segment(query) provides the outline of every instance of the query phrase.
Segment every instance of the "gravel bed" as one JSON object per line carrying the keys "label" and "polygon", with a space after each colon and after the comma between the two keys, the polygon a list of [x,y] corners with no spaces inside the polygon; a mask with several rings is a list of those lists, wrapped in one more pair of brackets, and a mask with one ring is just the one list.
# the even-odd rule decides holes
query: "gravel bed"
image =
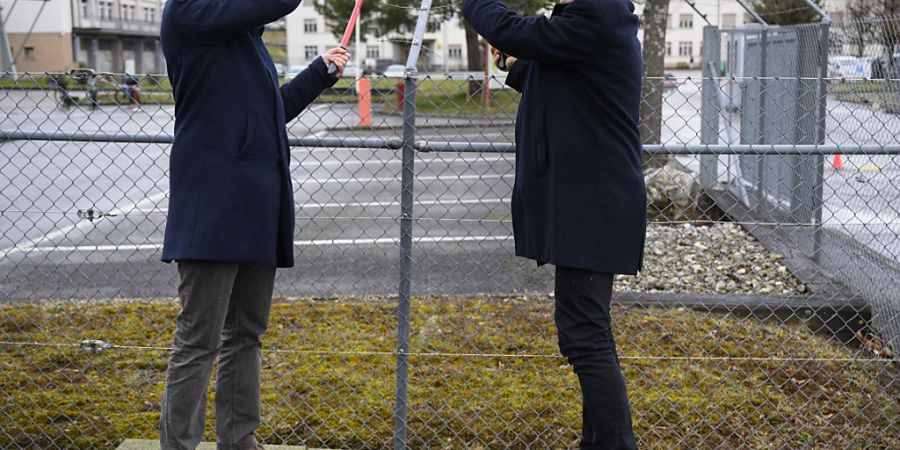
{"label": "gravel bed", "polygon": [[737,294],[800,296],[809,294],[806,287],[794,277],[782,262],[783,256],[769,251],[738,225],[731,223],[719,223],[711,226],[687,224],[674,226],[652,225],[648,227],[645,252],[644,271],[637,277],[619,276],[616,282],[616,291]]}

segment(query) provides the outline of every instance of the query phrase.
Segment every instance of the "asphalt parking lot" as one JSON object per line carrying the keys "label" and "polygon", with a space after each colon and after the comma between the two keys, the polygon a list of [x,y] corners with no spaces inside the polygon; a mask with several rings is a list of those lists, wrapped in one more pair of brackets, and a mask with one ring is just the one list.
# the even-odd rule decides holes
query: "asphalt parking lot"
{"label": "asphalt parking lot", "polygon": [[[173,266],[158,262],[165,225],[168,189],[168,145],[151,144],[17,140],[2,142],[0,213],[0,298],[7,300],[173,297],[176,278]],[[294,147],[291,169],[297,205],[296,267],[280,271],[276,288],[278,296],[329,296],[395,295],[399,279],[400,151],[384,149]],[[419,153],[416,160],[415,208],[414,291],[419,294],[538,291],[546,292],[551,289],[549,271],[514,257],[509,208],[514,169],[513,154]],[[900,255],[896,237],[900,221],[898,174],[900,166],[894,156],[850,157],[847,172],[826,171],[826,224],[845,229],[885,255]],[[58,108],[46,92],[4,91],[0,97],[2,130],[171,135],[173,126],[173,106],[103,107],[97,110]],[[288,127],[293,136],[364,136],[399,137],[402,121],[395,115],[375,115],[376,131],[346,129],[357,121],[354,106],[344,104],[315,104]],[[889,143],[898,141],[888,130],[900,128],[899,118],[836,102],[829,111],[829,139],[834,142]],[[423,117],[417,140],[512,142],[514,135],[510,118],[482,119]],[[666,97],[664,142],[697,143],[699,138],[699,96],[696,83],[687,83]],[[686,167],[697,169],[697,157],[678,157]]]}

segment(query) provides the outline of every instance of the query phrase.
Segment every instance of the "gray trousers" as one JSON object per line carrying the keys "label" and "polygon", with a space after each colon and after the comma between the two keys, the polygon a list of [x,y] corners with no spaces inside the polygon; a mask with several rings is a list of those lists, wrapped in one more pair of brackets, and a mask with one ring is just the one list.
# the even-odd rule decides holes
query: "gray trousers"
{"label": "gray trousers", "polygon": [[160,424],[160,441],[162,450],[194,450],[202,440],[205,427],[207,388],[214,360],[218,355],[218,366],[215,401],[217,445],[218,450],[246,450],[257,445],[253,434],[260,422],[260,385],[261,337],[267,329],[276,267],[263,265],[193,261],[181,261],[177,263],[180,276],[179,293],[182,309],[177,318],[174,347],[169,363]]}

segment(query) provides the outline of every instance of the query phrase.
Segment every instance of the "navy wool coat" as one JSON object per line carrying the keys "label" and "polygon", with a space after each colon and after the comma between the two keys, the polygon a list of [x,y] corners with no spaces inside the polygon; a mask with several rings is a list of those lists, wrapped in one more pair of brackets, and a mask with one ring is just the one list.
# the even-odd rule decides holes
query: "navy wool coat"
{"label": "navy wool coat", "polygon": [[334,84],[321,57],[288,83],[280,87],[274,65],[261,38],[264,25],[288,14],[300,4],[301,0],[170,0],[165,4],[161,32],[161,42],[175,96],[175,134],[170,163],[170,198],[162,260],[197,260],[267,264],[282,267],[293,267],[294,205],[285,122],[294,118],[326,88]]}
{"label": "navy wool coat", "polygon": [[519,59],[511,68],[506,83],[523,94],[516,119],[516,173],[512,204],[516,254],[544,263],[608,273],[635,274],[641,269],[646,228],[646,199],[638,124],[641,98],[642,59],[633,4],[627,0],[580,0],[556,6],[551,17],[524,17],[510,10],[498,0],[465,0],[463,13],[472,26],[496,48]]}

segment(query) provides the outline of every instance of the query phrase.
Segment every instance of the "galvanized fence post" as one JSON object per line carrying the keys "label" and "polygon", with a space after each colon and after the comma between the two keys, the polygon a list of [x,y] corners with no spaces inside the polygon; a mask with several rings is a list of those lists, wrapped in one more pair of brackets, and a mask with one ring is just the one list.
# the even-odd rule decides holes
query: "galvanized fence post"
{"label": "galvanized fence post", "polygon": [[[701,143],[711,145],[719,143],[719,124],[721,112],[718,94],[719,89],[718,82],[721,54],[720,44],[721,38],[718,26],[706,26],[704,30],[702,98]],[[717,155],[701,155],[700,160],[700,183],[705,188],[711,188],[718,182],[719,159]]]}
{"label": "galvanized fence post", "polygon": [[412,250],[413,205],[414,199],[416,115],[416,68],[422,46],[422,40],[426,29],[431,0],[423,0],[406,66],[404,86],[402,161],[400,236],[400,277],[398,297],[398,336],[396,378],[397,378],[395,411],[394,450],[404,450],[408,448],[408,439],[407,435],[408,423],[407,415],[409,402],[408,385],[408,377],[410,342],[410,313]]}
{"label": "galvanized fence post", "polygon": [[[756,144],[762,144],[769,143],[766,137],[766,105],[768,94],[766,87],[765,78],[768,74],[768,25],[763,25],[760,35],[760,60],[759,87],[760,92],[759,99],[759,113],[757,117],[757,135]],[[766,192],[765,189],[765,177],[766,157],[759,155],[757,163],[757,213],[761,219],[765,219],[768,213]]]}
{"label": "galvanized fence post", "polygon": [[[821,145],[825,144],[826,138],[827,117],[828,113],[827,106],[827,92],[828,88],[826,79],[828,75],[829,39],[831,19],[825,14],[822,20],[820,42],[820,68],[818,94],[818,116],[816,144]],[[823,153],[816,157],[816,175],[814,189],[814,199],[813,212],[815,220],[815,227],[813,243],[813,260],[819,263],[821,255],[823,225],[824,181],[824,173],[825,157]]]}
{"label": "galvanized fence post", "polygon": [[415,118],[416,111],[415,102],[417,84],[412,74],[408,71],[404,81],[403,137],[402,156],[400,238],[400,275],[397,318],[398,324],[397,364],[396,373],[397,379],[396,394],[394,447],[399,450],[407,448],[408,371],[408,358],[409,348],[412,247],[413,203],[415,149],[414,146],[416,129]]}

